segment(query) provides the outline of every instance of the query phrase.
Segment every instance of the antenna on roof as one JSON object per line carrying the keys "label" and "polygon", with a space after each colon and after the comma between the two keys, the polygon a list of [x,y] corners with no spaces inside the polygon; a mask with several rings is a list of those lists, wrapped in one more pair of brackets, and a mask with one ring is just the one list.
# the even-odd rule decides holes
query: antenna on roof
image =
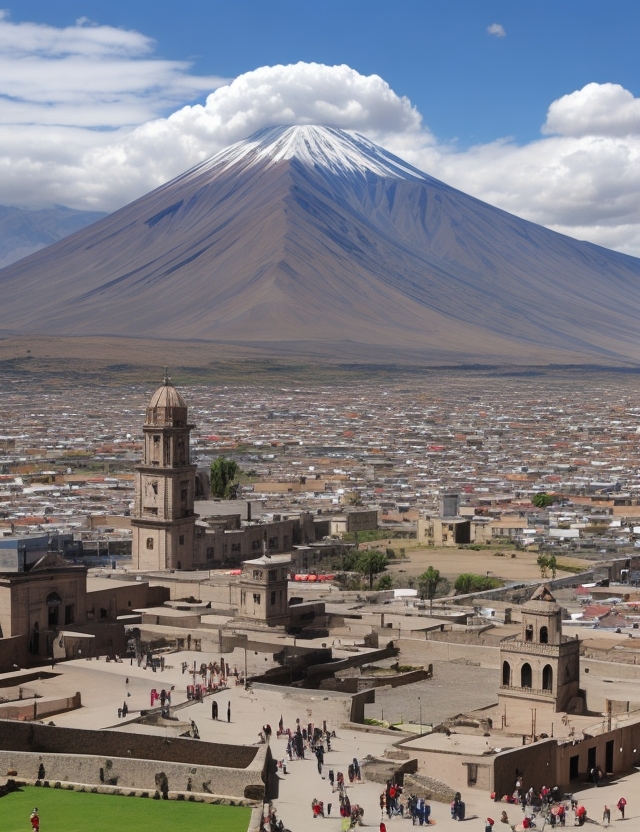
{"label": "antenna on roof", "polygon": [[167,386],[170,382],[170,378],[168,375],[168,368],[165,364],[164,369],[164,373],[163,384]]}

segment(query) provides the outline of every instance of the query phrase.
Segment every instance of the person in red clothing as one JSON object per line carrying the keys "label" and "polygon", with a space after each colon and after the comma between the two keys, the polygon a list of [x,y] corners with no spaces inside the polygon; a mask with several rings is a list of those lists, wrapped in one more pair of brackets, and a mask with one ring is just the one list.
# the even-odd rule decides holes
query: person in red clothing
{"label": "person in red clothing", "polygon": [[37,807],[36,806],[30,816],[31,827],[33,832],[39,832],[39,816]]}
{"label": "person in red clothing", "polygon": [[619,810],[621,815],[621,819],[624,819],[625,815],[626,798],[622,797],[618,800],[617,806],[618,810]]}

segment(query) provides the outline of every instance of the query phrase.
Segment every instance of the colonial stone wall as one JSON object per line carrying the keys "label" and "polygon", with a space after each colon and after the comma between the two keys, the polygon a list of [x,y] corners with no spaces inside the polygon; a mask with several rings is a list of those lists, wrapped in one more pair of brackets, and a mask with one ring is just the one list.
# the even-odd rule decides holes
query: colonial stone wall
{"label": "colonial stone wall", "polygon": [[168,744],[163,738],[106,731],[87,731],[5,721],[0,723],[0,771],[15,770],[18,778],[36,779],[40,763],[44,764],[46,780],[79,783],[93,786],[106,785],[147,790],[152,794],[156,789],[156,774],[165,773],[170,791],[186,791],[190,776],[193,791],[232,797],[260,799],[270,760],[269,746],[253,747],[211,743],[193,740],[173,739]]}
{"label": "colonial stone wall", "polygon": [[5,720],[34,719],[42,719],[49,716],[81,707],[81,695],[78,691],[74,696],[54,699],[24,699],[0,705],[0,719]]}

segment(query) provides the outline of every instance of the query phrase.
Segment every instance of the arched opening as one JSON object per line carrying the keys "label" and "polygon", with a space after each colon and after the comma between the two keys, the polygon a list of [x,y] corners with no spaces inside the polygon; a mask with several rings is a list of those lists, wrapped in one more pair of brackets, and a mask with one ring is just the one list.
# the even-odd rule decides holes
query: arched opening
{"label": "arched opening", "polygon": [[58,626],[59,620],[59,611],[62,600],[58,593],[52,592],[46,597],[46,604],[48,612],[48,627],[50,628]]}
{"label": "arched opening", "polygon": [[511,686],[511,668],[509,662],[505,661],[504,660],[502,668],[502,686]]}
{"label": "arched opening", "polygon": [[525,633],[525,641],[529,642],[534,640],[533,639],[533,625],[530,624],[526,626]]}
{"label": "arched opening", "polygon": [[532,671],[531,667],[529,663],[525,663],[521,669],[521,688],[532,688]]}
{"label": "arched opening", "polygon": [[548,691],[552,691],[553,685],[553,670],[551,665],[547,665],[543,668],[542,679],[542,689]]}
{"label": "arched opening", "polygon": [[542,626],[540,629],[540,643],[544,644],[548,643],[548,630],[547,626]]}

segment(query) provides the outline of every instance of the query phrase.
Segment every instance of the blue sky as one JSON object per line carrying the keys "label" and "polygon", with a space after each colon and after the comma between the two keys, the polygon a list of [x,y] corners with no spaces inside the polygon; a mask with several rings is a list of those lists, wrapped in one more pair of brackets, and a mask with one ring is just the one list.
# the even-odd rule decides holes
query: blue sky
{"label": "blue sky", "polygon": [[[148,190],[266,122],[291,113],[291,121],[307,122],[330,109],[336,126],[361,131],[433,175],[494,204],[565,233],[640,255],[640,3],[622,0],[611,3],[578,0],[485,2],[481,0],[324,0],[320,2],[282,0],[221,2],[113,0],[109,4],[77,0],[24,0],[8,7],[0,26],[0,191],[3,201],[24,205],[51,202],[110,210]],[[347,78],[325,68],[346,64],[354,73]],[[337,87],[347,85],[353,106],[348,108]],[[279,65],[293,66],[285,72],[254,72]],[[308,108],[301,98],[327,103],[327,107]],[[271,109],[264,103],[277,97],[281,103]],[[1,162],[14,172],[4,175]]]}
{"label": "blue sky", "polygon": [[[526,142],[538,137],[550,102],[593,81],[618,83],[640,97],[640,3],[635,0],[552,0],[489,2],[482,0],[285,0],[236,0],[229,2],[182,0],[114,0],[108,4],[91,0],[22,0],[10,10],[12,19],[67,26],[82,17],[113,26],[134,29],[156,39],[156,56],[176,60],[192,60],[194,73],[232,77],[264,65],[302,61],[348,65],[365,75],[380,74],[398,94],[408,96],[436,135],[445,140],[457,139],[463,146],[507,136]],[[486,28],[496,22],[504,27],[505,37],[489,36]]]}

